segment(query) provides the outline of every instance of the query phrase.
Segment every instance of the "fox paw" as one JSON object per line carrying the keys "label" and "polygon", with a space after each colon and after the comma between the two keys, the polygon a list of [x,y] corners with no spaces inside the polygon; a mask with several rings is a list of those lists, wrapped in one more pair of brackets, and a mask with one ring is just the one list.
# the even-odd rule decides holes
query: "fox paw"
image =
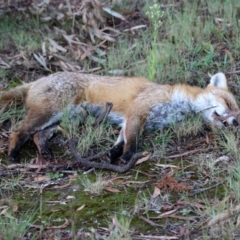
{"label": "fox paw", "polygon": [[40,156],[45,159],[52,159],[54,156],[51,150],[46,148],[42,149],[41,148]]}

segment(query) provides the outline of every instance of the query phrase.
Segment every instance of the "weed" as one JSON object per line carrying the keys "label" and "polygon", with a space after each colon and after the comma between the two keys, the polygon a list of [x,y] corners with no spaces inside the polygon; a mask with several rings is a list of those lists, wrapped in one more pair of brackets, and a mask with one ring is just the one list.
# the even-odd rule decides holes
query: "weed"
{"label": "weed", "polygon": [[231,173],[227,178],[227,181],[231,190],[232,190],[236,199],[240,199],[240,165],[238,161],[232,170]]}
{"label": "weed", "polygon": [[111,136],[112,128],[110,124],[106,124],[102,123],[97,127],[93,127],[93,123],[94,123],[96,119],[90,115],[80,106],[74,107],[69,106],[64,108],[62,116],[61,124],[64,134],[69,138],[76,137],[80,138],[77,147],[78,150],[81,154],[81,156],[86,156],[90,148],[95,146],[99,152],[103,147],[104,143],[108,142],[109,146],[114,142],[110,137]]}
{"label": "weed", "polygon": [[185,208],[184,208],[179,212],[184,216],[189,216],[189,215],[191,211],[191,209]]}
{"label": "weed", "polygon": [[84,187],[84,191],[89,192],[91,194],[96,195],[100,195],[106,186],[109,185],[109,181],[105,180],[102,175],[98,174],[100,175],[96,175],[96,181],[92,182],[88,177],[89,176],[83,175],[78,177],[78,178],[80,182],[83,186]]}
{"label": "weed", "polygon": [[[115,215],[111,217],[111,222],[108,222],[108,234],[101,237],[101,239],[106,240],[122,240],[122,239],[126,240],[130,240],[131,238],[130,225],[132,218],[127,212],[123,210],[122,212],[118,214],[113,214]],[[94,228],[91,228],[90,231],[89,236],[92,240],[97,238],[98,234]]]}
{"label": "weed", "polygon": [[0,195],[3,196],[6,192],[8,193],[13,192],[17,190],[22,188],[21,183],[21,182],[23,179],[23,175],[20,175],[16,176],[11,176],[7,178],[1,178],[0,183]]}
{"label": "weed", "polygon": [[139,193],[135,201],[134,209],[134,213],[138,215],[140,211],[148,215],[150,211],[153,211],[159,214],[163,206],[163,204],[169,201],[169,196],[168,194],[162,195],[160,195],[156,197],[151,196],[151,194],[147,194],[145,192]]}
{"label": "weed", "polygon": [[203,123],[202,118],[198,115],[194,115],[192,116],[187,116],[183,121],[179,122],[176,123],[172,125],[173,132],[175,133],[178,139],[178,141],[183,137],[192,136],[196,136],[203,127]]}
{"label": "weed", "polygon": [[11,108],[7,107],[2,107],[0,111],[0,125],[5,121],[10,119],[11,121],[11,131],[18,128],[21,123],[21,121],[23,118],[26,112],[26,110],[24,106],[19,107],[15,105],[16,106],[11,106]]}
{"label": "weed", "polygon": [[108,124],[109,125],[102,124],[99,126],[95,128],[92,126],[96,118],[88,117],[85,122],[84,126],[82,126],[80,135],[79,136],[79,141],[77,147],[78,151],[80,152],[82,156],[85,156],[88,152],[91,147],[96,149],[95,150],[99,152],[111,148],[109,147],[113,144],[113,140],[111,139],[112,127]]}
{"label": "weed", "polygon": [[129,214],[125,214],[121,213],[122,214],[117,214],[112,217],[112,221],[109,225],[109,232],[110,232],[109,236],[104,237],[105,240],[120,240],[122,239],[129,240],[131,239],[130,230],[130,224],[132,219],[130,215],[129,217]]}
{"label": "weed", "polygon": [[20,51],[24,49],[28,49],[26,50],[31,51],[37,50],[41,48],[41,42],[42,38],[40,33],[38,31],[39,27],[39,23],[36,19],[32,18],[33,17],[24,20],[18,15],[13,16],[6,16],[0,20],[0,27],[1,31],[0,32],[1,36],[0,45],[0,49],[4,49],[8,51],[12,50],[12,46],[14,46]]}
{"label": "weed", "polygon": [[0,239],[8,240],[17,239],[24,239],[24,237],[27,233],[31,234],[27,237],[30,237],[32,239],[37,239],[37,238],[33,233],[29,233],[29,230],[31,226],[31,224],[34,224],[36,217],[37,211],[35,210],[31,210],[25,211],[20,214],[20,218],[16,218],[17,216],[15,215],[18,215],[9,209],[5,209],[6,214],[0,216],[0,224],[1,226]]}
{"label": "weed", "polygon": [[155,134],[153,139],[151,139],[151,145],[153,146],[154,152],[153,156],[151,157],[156,157],[160,158],[160,159],[166,155],[166,148],[167,144],[169,144],[172,140],[174,136],[170,128],[165,128],[167,129],[160,129],[157,134]]}
{"label": "weed", "polygon": [[239,139],[238,132],[234,133],[233,131],[225,129],[226,130],[222,130],[222,135],[223,139],[221,140],[220,141],[220,147],[221,145],[223,149],[223,153],[228,154],[230,154],[234,159],[238,161],[239,159],[239,150],[238,145]]}
{"label": "weed", "polygon": [[159,28],[162,24],[161,20],[159,20],[163,17],[163,13],[164,12],[160,11],[159,5],[155,3],[154,5],[150,6],[148,11],[146,13],[153,25],[153,30],[152,34],[153,38],[151,45],[151,49],[149,51],[147,58],[147,65],[148,73],[148,77],[152,82],[155,78],[156,72],[156,70],[158,67],[158,50],[157,52],[158,46],[157,40],[158,36],[158,32]]}
{"label": "weed", "polygon": [[57,173],[48,172],[50,173],[46,173],[46,177],[49,177],[51,180],[56,179],[63,177],[63,173],[61,173],[55,172]]}

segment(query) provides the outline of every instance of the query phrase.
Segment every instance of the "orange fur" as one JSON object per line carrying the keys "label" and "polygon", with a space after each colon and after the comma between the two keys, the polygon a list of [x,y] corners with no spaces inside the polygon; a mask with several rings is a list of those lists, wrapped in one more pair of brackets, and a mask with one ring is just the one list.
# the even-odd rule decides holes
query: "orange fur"
{"label": "orange fur", "polygon": [[[7,103],[12,100],[19,101],[24,101],[28,111],[27,115],[22,125],[17,131],[12,133],[9,144],[9,158],[15,161],[19,161],[19,152],[23,144],[28,140],[31,135],[43,130],[57,123],[61,120],[61,116],[62,110],[68,106],[74,107],[81,106],[77,113],[82,115],[85,110],[98,115],[102,110],[107,102],[113,103],[112,111],[109,115],[109,119],[118,123],[123,127],[115,145],[120,145],[119,149],[114,148],[110,151],[111,159],[118,157],[123,154],[122,158],[127,161],[129,160],[136,150],[137,142],[138,137],[144,129],[152,129],[164,126],[174,121],[181,121],[185,114],[200,112],[207,123],[220,127],[224,124],[214,117],[215,112],[218,116],[225,116],[231,112],[238,112],[239,110],[234,97],[228,90],[225,75],[220,73],[213,76],[208,87],[204,89],[180,84],[172,85],[161,85],[151,82],[144,78],[138,77],[117,77],[101,76],[79,73],[61,72],[40,79],[36,81],[1,93],[0,98],[0,106]],[[231,125],[237,124],[236,118],[232,115],[226,118],[226,122]]]}

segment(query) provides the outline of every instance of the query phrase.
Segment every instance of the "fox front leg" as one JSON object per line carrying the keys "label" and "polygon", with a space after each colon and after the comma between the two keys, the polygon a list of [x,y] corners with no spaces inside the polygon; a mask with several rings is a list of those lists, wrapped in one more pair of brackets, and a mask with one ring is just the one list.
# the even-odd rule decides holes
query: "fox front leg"
{"label": "fox front leg", "polygon": [[117,140],[113,147],[109,150],[110,156],[110,163],[114,162],[117,158],[121,157],[121,160],[126,163],[130,161],[130,160],[136,152],[137,150],[137,145],[139,134],[140,127],[138,118],[133,117],[129,117],[124,123],[121,130]]}
{"label": "fox front leg", "polygon": [[123,129],[122,128],[119,134],[118,138],[114,145],[109,151],[109,162],[111,163],[115,162],[118,158],[122,156],[123,152],[124,144]]}
{"label": "fox front leg", "polygon": [[121,158],[124,162],[128,163],[136,152],[137,152],[138,142],[139,137],[141,128],[141,122],[139,118],[133,116],[128,118],[125,124],[125,128],[121,129],[123,130],[124,143],[123,154]]}

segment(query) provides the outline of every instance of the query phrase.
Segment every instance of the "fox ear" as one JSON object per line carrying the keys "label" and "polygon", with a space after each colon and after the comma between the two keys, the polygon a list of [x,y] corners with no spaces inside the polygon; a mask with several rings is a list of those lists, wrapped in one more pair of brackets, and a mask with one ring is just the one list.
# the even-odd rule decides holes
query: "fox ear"
{"label": "fox ear", "polygon": [[224,74],[220,72],[212,76],[209,77],[211,77],[210,82],[211,83],[207,86],[212,86],[225,89],[228,89],[227,82],[225,74]]}

